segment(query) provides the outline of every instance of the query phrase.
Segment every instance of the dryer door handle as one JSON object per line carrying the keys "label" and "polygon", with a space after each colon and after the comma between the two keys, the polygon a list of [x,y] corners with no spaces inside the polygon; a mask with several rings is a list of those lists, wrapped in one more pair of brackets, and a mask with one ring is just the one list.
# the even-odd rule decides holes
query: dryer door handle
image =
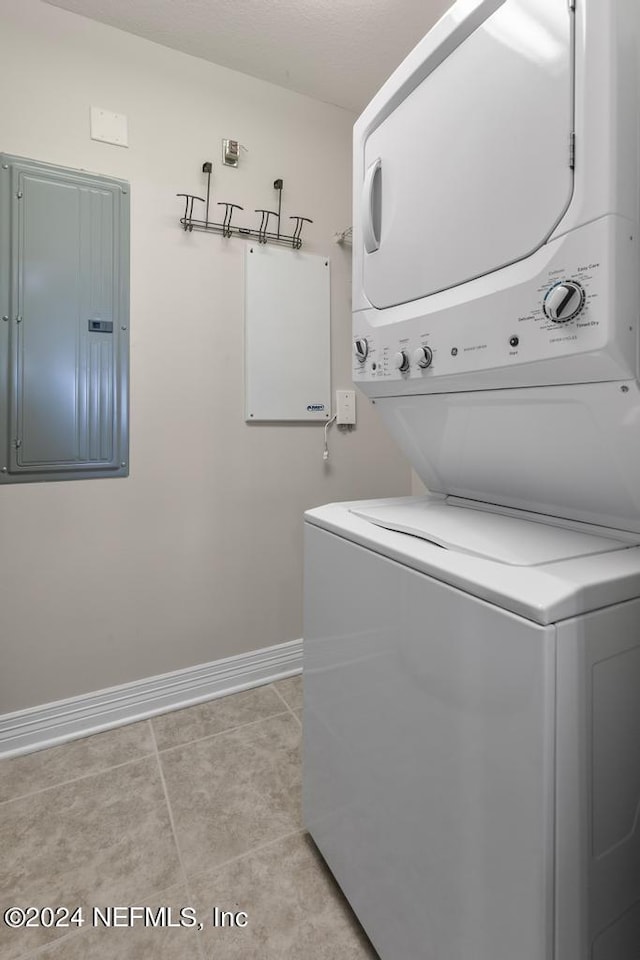
{"label": "dryer door handle", "polygon": [[367,253],[374,253],[380,245],[381,209],[381,169],[382,161],[380,157],[366,170],[362,194],[362,217],[364,246]]}

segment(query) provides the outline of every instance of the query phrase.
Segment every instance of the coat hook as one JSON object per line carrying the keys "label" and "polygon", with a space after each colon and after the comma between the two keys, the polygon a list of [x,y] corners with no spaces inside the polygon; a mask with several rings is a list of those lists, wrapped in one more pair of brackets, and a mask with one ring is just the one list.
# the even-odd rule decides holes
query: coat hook
{"label": "coat hook", "polygon": [[[304,223],[313,223],[310,218],[295,215],[288,218],[295,221],[295,226],[291,236],[281,232],[283,178],[276,178],[273,182],[273,187],[278,193],[278,204],[277,211],[259,207],[254,211],[262,215],[258,229],[240,226],[230,227],[234,210],[245,210],[241,205],[224,201],[217,201],[217,205],[226,208],[222,222],[210,220],[211,184],[213,165],[210,160],[202,163],[202,172],[206,177],[206,198],[190,193],[180,193],[176,195],[185,199],[185,207],[180,222],[184,230],[191,232],[194,228],[198,230],[218,233],[227,238],[233,235],[255,239],[262,244],[269,242],[283,243],[291,246],[295,249],[300,249],[302,245],[301,234]],[[194,200],[205,204],[204,219],[194,217]],[[271,217],[276,217],[276,228],[271,228]]]}
{"label": "coat hook", "polygon": [[182,193],[178,193],[176,196],[185,198],[185,208],[183,216],[180,221],[183,226],[185,231],[193,231],[193,201],[198,200],[204,203],[204,199],[196,195]]}
{"label": "coat hook", "polygon": [[228,237],[232,236],[231,225],[231,219],[233,214],[233,210],[236,209],[243,210],[244,208],[238,204],[223,202],[218,202],[218,205],[225,206],[225,215],[222,227],[222,235]]}

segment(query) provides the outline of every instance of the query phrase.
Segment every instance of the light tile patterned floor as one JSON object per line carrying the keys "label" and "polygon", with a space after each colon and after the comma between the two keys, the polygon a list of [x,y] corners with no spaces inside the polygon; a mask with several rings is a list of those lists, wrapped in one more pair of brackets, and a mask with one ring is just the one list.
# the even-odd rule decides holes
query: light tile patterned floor
{"label": "light tile patterned floor", "polygon": [[[300,812],[302,679],[296,677],[15,759],[0,761],[0,914],[9,906],[81,906],[88,921],[82,928],[12,930],[0,920],[0,960],[268,960],[376,960],[376,956],[302,826]],[[97,929],[91,925],[92,907],[130,906],[162,907],[194,907],[204,930],[144,927]],[[245,929],[214,928],[210,921],[212,908],[249,914]]]}

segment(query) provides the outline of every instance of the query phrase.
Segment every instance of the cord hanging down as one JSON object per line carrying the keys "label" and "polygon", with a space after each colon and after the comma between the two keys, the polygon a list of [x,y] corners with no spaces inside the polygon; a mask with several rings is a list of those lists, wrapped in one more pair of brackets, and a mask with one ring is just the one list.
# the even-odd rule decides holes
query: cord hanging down
{"label": "cord hanging down", "polygon": [[337,415],[334,415],[331,419],[326,422],[324,428],[324,439],[323,460],[326,461],[329,459],[328,436],[328,430],[331,425],[336,421]]}
{"label": "cord hanging down", "polygon": [[353,227],[351,226],[347,228],[334,234],[333,238],[336,243],[340,245],[352,245],[352,241]]}

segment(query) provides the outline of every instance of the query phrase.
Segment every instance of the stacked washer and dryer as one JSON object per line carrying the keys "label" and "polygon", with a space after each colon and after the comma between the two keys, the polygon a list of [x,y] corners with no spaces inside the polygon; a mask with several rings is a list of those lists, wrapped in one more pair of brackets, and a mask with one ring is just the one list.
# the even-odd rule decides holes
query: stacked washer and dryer
{"label": "stacked washer and dryer", "polygon": [[306,825],[383,960],[638,960],[640,956],[640,387],[640,5],[637,0],[459,0],[389,79],[354,127],[353,379],[371,400],[429,491],[427,496],[331,505],[308,512],[305,519],[305,718],[304,803]]}

